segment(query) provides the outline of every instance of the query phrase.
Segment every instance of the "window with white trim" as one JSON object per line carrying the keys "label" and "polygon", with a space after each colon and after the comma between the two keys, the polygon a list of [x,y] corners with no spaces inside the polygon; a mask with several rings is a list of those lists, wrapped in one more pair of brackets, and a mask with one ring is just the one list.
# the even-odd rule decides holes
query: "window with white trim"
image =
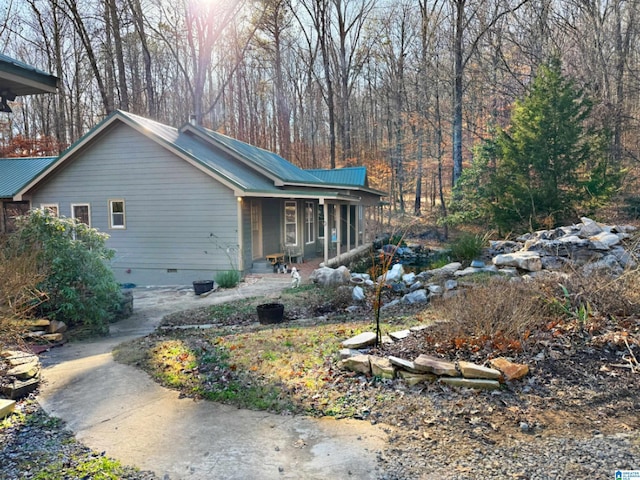
{"label": "window with white trim", "polygon": [[59,208],[58,204],[41,204],[41,208],[48,211],[52,216],[57,217],[59,216]]}
{"label": "window with white trim", "polygon": [[71,204],[71,211],[72,217],[82,223],[86,224],[87,226],[91,226],[90,211],[90,204]]}
{"label": "window with white trim", "polygon": [[108,200],[109,208],[109,229],[126,229],[125,206],[125,201],[121,199]]}
{"label": "window with white trim", "polygon": [[297,205],[295,201],[285,201],[285,245],[297,245]]}
{"label": "window with white trim", "polygon": [[315,242],[315,227],[314,206],[314,202],[305,202],[305,243],[309,244]]}

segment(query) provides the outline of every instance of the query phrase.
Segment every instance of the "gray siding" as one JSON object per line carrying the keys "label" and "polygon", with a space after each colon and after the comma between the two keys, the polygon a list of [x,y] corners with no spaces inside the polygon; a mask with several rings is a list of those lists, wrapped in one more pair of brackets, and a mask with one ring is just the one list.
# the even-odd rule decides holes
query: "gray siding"
{"label": "gray siding", "polygon": [[[134,130],[120,123],[112,130],[104,133],[98,141],[82,151],[61,171],[32,193],[32,207],[39,207],[41,203],[58,203],[61,215],[71,216],[71,203],[90,203],[92,226],[110,235],[107,245],[117,251],[112,265],[119,281],[145,285],[176,285],[189,284],[194,280],[214,278],[215,272],[238,267],[238,258],[230,258],[227,249],[237,256],[238,239],[237,202],[231,190]],[[109,229],[108,218],[108,199],[125,199],[126,230]]]}

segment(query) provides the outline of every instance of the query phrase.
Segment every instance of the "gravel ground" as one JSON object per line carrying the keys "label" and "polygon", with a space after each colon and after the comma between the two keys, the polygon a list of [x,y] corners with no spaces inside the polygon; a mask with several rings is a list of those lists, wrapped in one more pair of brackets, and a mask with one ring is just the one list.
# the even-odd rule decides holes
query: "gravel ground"
{"label": "gravel ground", "polygon": [[64,423],[57,419],[48,416],[40,407],[35,398],[31,396],[18,402],[14,414],[0,422],[0,479],[5,480],[39,479],[46,480],[60,479],[69,480],[89,480],[110,479],[133,480],[157,480],[156,476],[150,472],[142,472],[137,469],[120,465],[102,453],[93,451],[76,440],[71,432],[64,428]]}

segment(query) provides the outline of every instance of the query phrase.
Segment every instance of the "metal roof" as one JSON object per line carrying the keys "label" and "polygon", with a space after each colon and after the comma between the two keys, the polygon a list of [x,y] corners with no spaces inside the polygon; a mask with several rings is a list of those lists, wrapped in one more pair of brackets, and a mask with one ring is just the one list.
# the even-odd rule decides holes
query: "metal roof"
{"label": "metal roof", "polygon": [[50,165],[55,161],[57,157],[27,157],[23,158],[0,158],[0,198],[11,198],[21,189]]}
{"label": "metal roof", "polygon": [[[14,192],[14,197],[19,198],[54,171],[76,152],[88,146],[96,136],[116,125],[118,120],[147,136],[219,180],[240,195],[254,195],[261,194],[274,197],[293,196],[313,198],[340,198],[345,200],[360,199],[352,190],[356,190],[365,194],[380,194],[363,185],[367,183],[365,166],[352,169],[341,169],[346,171],[334,177],[342,180],[348,170],[351,183],[336,183],[321,178],[290,163],[276,154],[215,132],[189,124],[179,129],[130,113],[118,110],[111,114],[72,145],[59,157],[51,161]],[[333,180],[330,171],[321,171],[323,176]]]}
{"label": "metal roof", "polygon": [[283,183],[322,184],[324,183],[321,179],[289,162],[277,154],[232,138],[217,132],[197,126],[190,125],[186,125],[180,130],[187,131],[190,129],[195,129],[205,135],[216,143],[225,147],[229,151],[234,154],[240,159],[258,169],[264,174],[271,177],[274,176]]}
{"label": "metal roof", "polygon": [[10,57],[0,53],[0,94],[4,94],[10,101],[14,99],[10,97],[26,95],[46,93],[55,93],[58,87],[59,79],[56,77]]}
{"label": "metal roof", "polygon": [[362,166],[358,167],[348,167],[337,169],[310,169],[306,171],[319,178],[323,181],[335,185],[339,185],[363,187],[368,187],[366,168],[367,167]]}

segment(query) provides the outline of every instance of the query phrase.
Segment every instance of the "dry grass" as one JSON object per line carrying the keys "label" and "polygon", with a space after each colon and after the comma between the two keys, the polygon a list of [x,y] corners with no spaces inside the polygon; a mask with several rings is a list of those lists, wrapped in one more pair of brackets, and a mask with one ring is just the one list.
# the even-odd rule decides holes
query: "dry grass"
{"label": "dry grass", "polygon": [[488,342],[492,348],[499,350],[520,350],[532,331],[543,323],[548,314],[548,308],[541,299],[540,291],[535,282],[514,282],[495,276],[486,283],[468,287],[450,299],[434,301],[433,305],[437,315],[447,321],[439,323],[433,330],[434,340],[454,344],[457,348],[468,343],[482,349]]}
{"label": "dry grass", "polygon": [[0,244],[0,288],[0,347],[20,344],[22,335],[27,329],[23,320],[33,317],[36,309],[44,299],[44,294],[36,287],[45,277],[37,272],[36,261],[36,253],[32,251],[15,253],[8,249],[6,244],[3,240]]}

